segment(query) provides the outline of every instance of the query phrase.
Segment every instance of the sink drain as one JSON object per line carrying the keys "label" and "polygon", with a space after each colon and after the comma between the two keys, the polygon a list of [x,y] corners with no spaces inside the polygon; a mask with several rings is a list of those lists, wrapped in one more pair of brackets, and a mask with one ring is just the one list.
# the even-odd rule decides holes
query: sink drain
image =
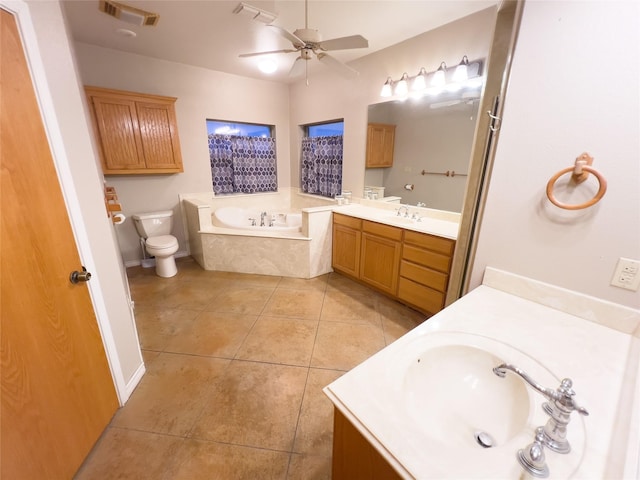
{"label": "sink drain", "polygon": [[475,439],[478,444],[484,448],[490,448],[494,446],[494,439],[489,434],[485,432],[479,431],[474,434]]}

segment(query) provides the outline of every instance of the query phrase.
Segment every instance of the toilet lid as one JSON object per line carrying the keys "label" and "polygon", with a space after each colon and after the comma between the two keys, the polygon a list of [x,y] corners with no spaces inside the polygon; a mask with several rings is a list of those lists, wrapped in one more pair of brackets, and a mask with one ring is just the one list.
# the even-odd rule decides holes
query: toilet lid
{"label": "toilet lid", "polygon": [[153,248],[169,248],[178,244],[177,240],[174,236],[170,235],[160,235],[162,236],[149,237],[146,241],[146,246]]}

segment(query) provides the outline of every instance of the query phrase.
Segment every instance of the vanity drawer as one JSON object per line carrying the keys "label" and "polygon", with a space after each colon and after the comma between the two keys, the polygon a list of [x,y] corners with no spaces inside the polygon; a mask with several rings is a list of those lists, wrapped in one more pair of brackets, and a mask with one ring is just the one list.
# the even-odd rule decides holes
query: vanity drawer
{"label": "vanity drawer", "polygon": [[442,272],[448,273],[450,269],[451,257],[430,251],[404,244],[403,249],[402,258],[411,262],[426,266]]}
{"label": "vanity drawer", "polygon": [[343,225],[351,228],[360,230],[362,225],[362,221],[361,219],[336,213],[334,211],[333,218],[333,222],[337,224]]}
{"label": "vanity drawer", "polygon": [[400,270],[400,275],[405,278],[412,280],[417,283],[430,287],[441,292],[446,292],[448,281],[448,275],[419,265],[402,260]]}
{"label": "vanity drawer", "polygon": [[436,313],[444,307],[445,294],[433,289],[417,283],[400,276],[398,286],[398,297],[402,300],[418,308],[423,311],[431,313]]}
{"label": "vanity drawer", "polygon": [[403,229],[374,222],[364,220],[362,229],[365,232],[381,237],[387,238],[391,240],[400,241],[402,240]]}
{"label": "vanity drawer", "polygon": [[424,248],[446,255],[451,256],[453,253],[455,241],[437,236],[407,230],[405,232],[404,243],[415,245]]}

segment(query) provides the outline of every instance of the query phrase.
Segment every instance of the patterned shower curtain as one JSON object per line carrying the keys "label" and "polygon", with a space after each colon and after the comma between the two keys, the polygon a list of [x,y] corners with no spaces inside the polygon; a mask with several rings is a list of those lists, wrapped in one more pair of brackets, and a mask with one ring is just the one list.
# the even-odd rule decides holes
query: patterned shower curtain
{"label": "patterned shower curtain", "polygon": [[235,193],[277,192],[275,137],[253,137],[211,134],[209,139],[210,162],[214,194]]}
{"label": "patterned shower curtain", "polygon": [[342,189],[343,138],[341,134],[335,136],[313,137],[305,137],[302,141],[301,182],[302,192],[316,194],[332,198],[341,193]]}

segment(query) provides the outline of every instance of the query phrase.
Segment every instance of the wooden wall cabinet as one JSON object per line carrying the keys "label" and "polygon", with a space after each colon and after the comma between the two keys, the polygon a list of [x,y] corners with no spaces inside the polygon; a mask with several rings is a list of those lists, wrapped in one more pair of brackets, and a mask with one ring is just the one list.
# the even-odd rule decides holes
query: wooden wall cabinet
{"label": "wooden wall cabinet", "polygon": [[95,87],[85,87],[90,108],[104,174],[166,174],[183,172],[183,167],[174,105],[177,98],[143,94]]}
{"label": "wooden wall cabinet", "polygon": [[444,307],[455,241],[445,238],[334,213],[333,218],[333,250],[332,266],[335,270],[362,282],[418,310],[428,314],[435,314]]}
{"label": "wooden wall cabinet", "polygon": [[395,125],[372,123],[368,125],[367,135],[366,168],[376,168],[389,167],[393,166],[393,160],[395,137]]}

